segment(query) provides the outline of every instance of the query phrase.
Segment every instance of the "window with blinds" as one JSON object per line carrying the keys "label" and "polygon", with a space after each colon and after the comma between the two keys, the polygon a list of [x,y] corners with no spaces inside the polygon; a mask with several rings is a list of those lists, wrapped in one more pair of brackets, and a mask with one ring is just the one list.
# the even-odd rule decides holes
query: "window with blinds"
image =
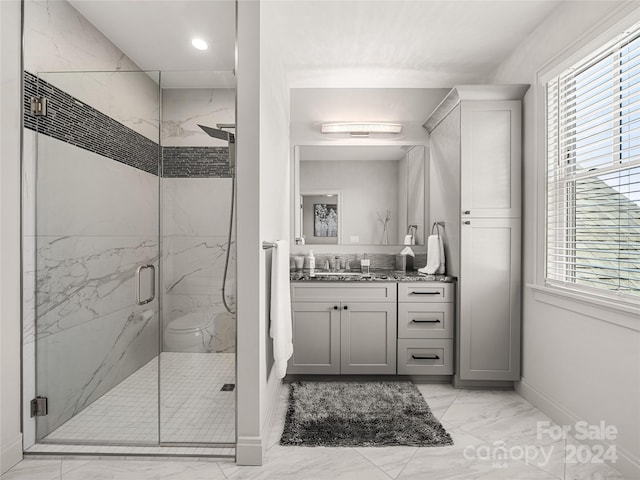
{"label": "window with blinds", "polygon": [[626,33],[546,84],[547,145],[547,202],[546,283],[584,290],[596,289],[601,293],[640,297],[640,27]]}

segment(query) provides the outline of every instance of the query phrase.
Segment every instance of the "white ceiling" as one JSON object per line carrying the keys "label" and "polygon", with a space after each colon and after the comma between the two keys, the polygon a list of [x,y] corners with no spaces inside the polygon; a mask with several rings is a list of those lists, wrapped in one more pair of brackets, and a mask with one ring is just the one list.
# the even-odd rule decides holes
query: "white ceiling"
{"label": "white ceiling", "polygon": [[[419,127],[444,94],[444,89],[461,84],[487,83],[495,69],[562,0],[281,0],[261,0],[261,53],[276,64],[284,64],[292,92],[291,111],[292,131],[298,127],[308,138],[322,121],[401,121],[406,127],[404,131],[415,138],[422,131]],[[164,76],[162,85],[197,87],[212,85],[224,87],[232,86],[235,54],[235,0],[69,0],[83,15],[143,69],[167,71],[222,71],[214,76],[173,74]],[[195,35],[205,39],[211,48],[205,52],[196,51],[189,43]]]}
{"label": "white ceiling", "polygon": [[560,2],[548,0],[537,1],[521,0],[452,0],[444,1],[422,0],[361,0],[343,1],[277,0],[264,4],[263,36],[272,41],[271,48],[281,54],[289,73],[290,86],[295,87],[447,87],[457,84],[480,83],[486,81],[489,75],[515,48]]}
{"label": "white ceiling", "polygon": [[[280,57],[286,66],[292,87],[449,87],[455,84],[483,82],[492,71],[561,0],[449,0],[445,1],[423,0],[262,0],[261,42],[265,52]],[[235,0],[70,0],[71,4],[144,70],[206,70],[233,71],[235,55]],[[194,35],[205,39],[211,48],[205,52],[197,51],[189,44]]]}
{"label": "white ceiling", "polygon": [[[206,80],[214,81],[216,86],[227,87],[234,68],[235,58],[235,0],[67,0],[87,19],[143,70],[178,71],[197,71],[197,75],[181,75],[196,88]],[[205,52],[197,50],[190,44],[194,36],[205,40],[209,47]],[[175,73],[168,81],[177,82]],[[214,75],[208,75],[203,72],[219,72]]]}

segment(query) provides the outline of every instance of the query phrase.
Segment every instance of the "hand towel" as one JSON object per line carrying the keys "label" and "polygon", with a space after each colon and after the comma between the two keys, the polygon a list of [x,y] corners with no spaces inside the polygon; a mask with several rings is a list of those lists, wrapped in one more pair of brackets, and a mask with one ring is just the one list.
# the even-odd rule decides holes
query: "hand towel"
{"label": "hand towel", "polygon": [[438,269],[436,273],[439,274],[445,274],[445,256],[443,243],[443,239],[438,234],[439,244],[440,260],[440,264]]}
{"label": "hand towel", "polygon": [[292,320],[290,296],[289,257],[289,243],[285,240],[278,240],[272,254],[271,281],[270,335],[273,340],[273,352],[276,371],[279,379],[286,375],[287,363],[293,352],[292,335]]}
{"label": "hand towel", "polygon": [[427,243],[427,262],[426,266],[418,270],[419,272],[431,275],[436,274],[445,274],[445,261],[443,244],[442,239],[439,235],[429,235]]}

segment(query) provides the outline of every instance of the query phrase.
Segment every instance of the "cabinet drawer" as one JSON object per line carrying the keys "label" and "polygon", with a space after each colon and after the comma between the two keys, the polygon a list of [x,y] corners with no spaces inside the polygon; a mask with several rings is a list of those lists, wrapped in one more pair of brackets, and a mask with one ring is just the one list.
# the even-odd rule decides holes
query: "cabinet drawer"
{"label": "cabinet drawer", "polygon": [[395,302],[397,297],[397,283],[375,282],[371,283],[357,282],[325,282],[321,283],[304,281],[304,282],[291,282],[291,301],[336,302],[367,302],[371,301],[380,302]]}
{"label": "cabinet drawer", "polygon": [[453,339],[398,339],[398,375],[449,375],[453,374]]}
{"label": "cabinet drawer", "polygon": [[454,302],[454,284],[441,282],[435,283],[409,282],[398,284],[398,302]]}
{"label": "cabinet drawer", "polygon": [[398,304],[398,338],[453,338],[454,308],[454,303],[416,303],[407,302]]}

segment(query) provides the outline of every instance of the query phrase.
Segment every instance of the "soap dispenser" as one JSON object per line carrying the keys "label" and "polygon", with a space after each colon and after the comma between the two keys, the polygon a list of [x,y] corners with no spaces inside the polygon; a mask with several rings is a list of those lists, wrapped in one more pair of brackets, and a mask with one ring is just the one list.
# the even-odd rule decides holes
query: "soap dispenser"
{"label": "soap dispenser", "polygon": [[370,260],[367,255],[365,252],[360,262],[362,274],[367,275],[371,274],[370,273]]}
{"label": "soap dispenser", "polygon": [[308,266],[310,275],[314,275],[315,273],[315,259],[314,254],[312,250],[310,250],[307,257],[307,262],[306,262]]}

